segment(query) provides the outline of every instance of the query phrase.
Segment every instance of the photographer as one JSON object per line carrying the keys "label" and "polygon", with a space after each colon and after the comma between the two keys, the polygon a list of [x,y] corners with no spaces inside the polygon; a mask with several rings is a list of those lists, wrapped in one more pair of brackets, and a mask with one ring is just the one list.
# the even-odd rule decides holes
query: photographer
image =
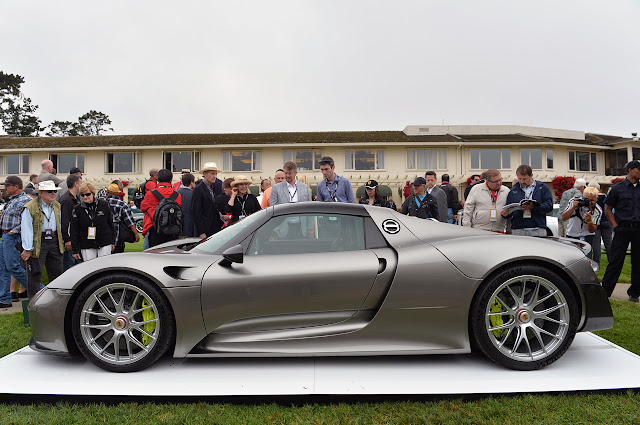
{"label": "photographer", "polygon": [[[594,188],[585,188],[581,198],[577,197],[572,200],[562,214],[562,220],[567,221],[567,230],[566,235],[568,238],[579,239],[591,245],[593,241],[596,230],[601,221],[603,213],[601,207],[597,204],[598,196],[598,190]],[[591,259],[593,258],[593,250],[586,256]]]}

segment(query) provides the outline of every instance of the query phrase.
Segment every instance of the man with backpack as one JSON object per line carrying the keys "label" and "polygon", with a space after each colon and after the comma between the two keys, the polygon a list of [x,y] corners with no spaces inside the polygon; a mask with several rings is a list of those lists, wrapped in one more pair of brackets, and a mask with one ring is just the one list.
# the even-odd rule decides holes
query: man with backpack
{"label": "man with backpack", "polygon": [[424,219],[431,218],[438,219],[438,209],[437,200],[430,194],[426,190],[426,186],[427,182],[425,178],[421,177],[417,177],[414,181],[413,185],[414,189],[414,194],[406,198],[406,199],[401,208],[401,214]]}
{"label": "man with backpack", "polygon": [[182,199],[179,193],[173,190],[171,183],[173,175],[171,171],[167,169],[162,169],[157,172],[158,184],[156,188],[147,191],[141,205],[141,210],[145,214],[142,233],[149,242],[149,248],[178,238],[183,225]]}

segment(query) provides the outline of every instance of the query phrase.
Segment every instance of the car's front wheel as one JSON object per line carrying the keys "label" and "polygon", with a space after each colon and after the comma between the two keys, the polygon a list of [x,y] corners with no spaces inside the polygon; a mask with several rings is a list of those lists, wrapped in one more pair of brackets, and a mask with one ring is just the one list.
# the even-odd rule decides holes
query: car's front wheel
{"label": "car's front wheel", "polygon": [[522,265],[513,267],[502,272],[485,282],[474,299],[471,310],[471,323],[472,337],[477,345],[486,356],[497,363],[516,370],[535,370],[554,362],[566,352],[574,338],[579,321],[578,306],[574,295],[567,283],[555,273],[536,265]]}
{"label": "car's front wheel", "polygon": [[115,372],[128,372],[142,370],[157,361],[170,347],[175,330],[174,319],[169,303],[159,290],[152,284],[135,276],[112,275],[100,278],[88,285],[80,294],[74,305],[72,320],[72,330],[75,341],[79,349],[86,358],[103,369]]}

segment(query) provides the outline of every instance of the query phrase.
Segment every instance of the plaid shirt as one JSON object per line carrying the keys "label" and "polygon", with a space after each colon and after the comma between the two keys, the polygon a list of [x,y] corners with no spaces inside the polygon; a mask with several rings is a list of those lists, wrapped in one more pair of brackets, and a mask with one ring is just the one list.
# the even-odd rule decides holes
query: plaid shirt
{"label": "plaid shirt", "polygon": [[114,226],[116,234],[115,241],[115,245],[118,245],[119,241],[119,227],[118,223],[122,222],[129,227],[135,224],[131,210],[128,204],[120,199],[117,195],[108,195],[106,199],[108,203],[110,210],[112,211]]}
{"label": "plaid shirt", "polygon": [[1,224],[2,230],[13,230],[15,234],[20,234],[21,218],[22,211],[26,203],[28,203],[32,198],[22,191],[21,193],[10,197],[2,212],[2,217]]}

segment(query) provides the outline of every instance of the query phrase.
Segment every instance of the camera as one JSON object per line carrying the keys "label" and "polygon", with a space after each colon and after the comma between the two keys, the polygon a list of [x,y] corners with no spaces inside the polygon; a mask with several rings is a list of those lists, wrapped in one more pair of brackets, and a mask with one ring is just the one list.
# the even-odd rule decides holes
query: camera
{"label": "camera", "polygon": [[578,207],[590,207],[590,200],[586,198],[580,198],[578,201]]}

